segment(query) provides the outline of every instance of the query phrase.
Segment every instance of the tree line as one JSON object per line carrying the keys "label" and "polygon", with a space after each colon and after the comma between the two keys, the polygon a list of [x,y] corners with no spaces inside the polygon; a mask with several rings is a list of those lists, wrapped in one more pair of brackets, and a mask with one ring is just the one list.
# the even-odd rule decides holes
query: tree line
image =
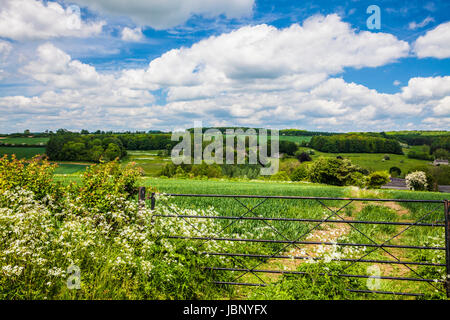
{"label": "tree line", "polygon": [[314,136],[309,143],[309,146],[314,149],[324,152],[331,153],[380,153],[403,154],[402,148],[400,144],[397,140],[378,137],[369,135],[353,134],[349,135],[345,133],[340,135],[326,136]]}

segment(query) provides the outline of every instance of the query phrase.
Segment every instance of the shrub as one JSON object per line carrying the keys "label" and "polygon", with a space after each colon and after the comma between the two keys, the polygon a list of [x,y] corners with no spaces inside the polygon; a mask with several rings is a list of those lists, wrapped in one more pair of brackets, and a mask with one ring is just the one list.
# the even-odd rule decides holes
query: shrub
{"label": "shrub", "polygon": [[380,187],[386,184],[390,181],[390,176],[387,172],[383,171],[377,171],[370,174],[370,175],[366,177],[366,187],[375,189]]}
{"label": "shrub", "polygon": [[40,200],[47,196],[53,197],[54,199],[59,197],[61,193],[61,189],[59,185],[53,182],[53,174],[57,165],[49,163],[47,159],[39,156],[35,156],[30,160],[21,159],[20,161],[13,155],[10,161],[6,155],[0,158],[0,191],[12,190],[17,188],[33,192],[35,198]]}
{"label": "shrub", "polygon": [[301,152],[299,151],[295,153],[296,158],[297,158],[300,163],[312,161],[312,159],[310,155],[305,152]]}
{"label": "shrub", "polygon": [[421,171],[417,171],[411,173],[406,176],[406,183],[408,188],[415,191],[419,191],[426,190],[428,186],[426,173]]}
{"label": "shrub", "polygon": [[440,148],[435,151],[434,154],[433,153],[435,159],[439,159],[448,160],[450,159],[450,151],[449,151],[445,149]]}
{"label": "shrub", "polygon": [[346,185],[351,185],[352,181],[351,173],[356,172],[361,172],[362,174],[363,169],[357,166],[352,164],[350,160],[346,159],[337,159],[320,157],[319,159],[313,162],[309,169],[309,174],[311,182],[322,183],[341,186]]}
{"label": "shrub", "polygon": [[288,155],[293,156],[297,150],[298,148],[296,143],[289,141],[280,141],[279,144],[279,151],[280,153],[284,153]]}
{"label": "shrub", "polygon": [[407,174],[409,174],[417,171],[424,172],[426,175],[427,190],[430,191],[437,191],[438,186],[438,182],[437,179],[439,178],[440,170],[435,169],[438,167],[434,167],[427,165],[420,165],[408,170]]}
{"label": "shrub", "polygon": [[195,176],[199,177],[218,178],[222,176],[222,170],[220,166],[216,164],[209,165],[204,162],[202,164],[198,165],[194,165],[191,170],[191,173]]}
{"label": "shrub", "polygon": [[304,181],[308,179],[308,170],[306,166],[305,165],[301,165],[295,170],[293,172],[290,176],[290,179],[293,181]]}
{"label": "shrub", "polygon": [[393,177],[397,177],[401,175],[401,169],[397,167],[391,167],[389,170],[390,175]]}
{"label": "shrub", "polygon": [[432,160],[432,158],[427,152],[415,151],[413,150],[408,153],[408,158],[414,159],[425,160]]}
{"label": "shrub", "polygon": [[388,161],[390,160],[390,156],[387,154],[385,154],[383,158],[383,160]]}
{"label": "shrub", "polygon": [[100,212],[106,212],[112,209],[117,204],[113,201],[118,198],[125,199],[129,198],[138,193],[136,183],[138,178],[142,173],[138,167],[134,163],[130,163],[125,167],[121,168],[116,158],[116,161],[94,165],[87,168],[82,177],[82,182],[81,186],[73,183],[70,187],[71,194],[76,195],[81,204],[91,209],[95,208]]}

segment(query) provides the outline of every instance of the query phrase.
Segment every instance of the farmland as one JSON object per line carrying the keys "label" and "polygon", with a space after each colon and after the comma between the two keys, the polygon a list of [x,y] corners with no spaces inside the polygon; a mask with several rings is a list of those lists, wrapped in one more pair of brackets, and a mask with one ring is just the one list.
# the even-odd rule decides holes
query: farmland
{"label": "farmland", "polygon": [[[61,188],[67,188],[71,182],[78,182],[69,189],[80,194],[74,198],[69,198],[67,207],[59,214],[64,217],[63,230],[77,226],[76,233],[88,243],[101,241],[103,249],[91,251],[92,261],[87,258],[82,248],[72,249],[85,273],[90,263],[95,266],[89,272],[88,285],[77,298],[184,298],[279,299],[337,298],[326,294],[336,289],[341,299],[374,299],[409,298],[401,296],[361,294],[356,295],[345,292],[348,287],[358,290],[367,289],[366,278],[359,279],[321,278],[322,284],[317,286],[307,282],[309,278],[269,273],[257,273],[260,279],[249,273],[217,271],[203,272],[205,266],[225,267],[256,266],[261,270],[282,270],[292,272],[320,272],[325,266],[336,272],[368,275],[368,266],[377,265],[384,277],[426,278],[441,280],[444,273],[442,252],[402,248],[409,246],[443,246],[443,229],[427,227],[406,230],[400,225],[357,225],[358,231],[348,225],[333,223],[322,225],[310,232],[316,223],[307,221],[302,223],[277,220],[242,220],[230,225],[228,220],[208,221],[198,220],[194,222],[171,218],[158,218],[143,228],[139,223],[149,223],[144,216],[134,220],[136,201],[122,203],[122,197],[111,199],[108,192],[117,193],[116,185],[128,180],[120,179],[113,183],[99,172],[93,171],[83,177],[81,173],[92,163],[61,161],[50,181],[62,182]],[[165,215],[176,214],[239,217],[244,214],[268,218],[281,218],[322,220],[346,204],[339,216],[346,220],[410,223],[420,219],[424,222],[442,221],[443,204],[400,204],[392,202],[349,202],[344,200],[323,200],[251,199],[177,197],[166,199],[162,196],[157,198],[155,211],[143,213]],[[108,171],[109,164],[101,165],[108,177],[127,172],[129,163],[135,163],[143,169],[145,176],[139,178],[134,185],[147,187],[149,192],[168,193],[329,197],[420,199],[442,200],[447,196],[441,193],[379,190],[366,190],[354,187],[341,187],[301,182],[286,182],[265,180],[188,178],[180,179],[157,178],[160,169],[171,160],[163,151],[128,150],[127,155],[117,164],[122,170]],[[206,253],[224,254],[229,253],[243,253],[257,256],[249,259],[238,257],[232,259],[221,256],[190,256],[189,248],[203,246],[203,240],[187,239],[172,239],[151,245],[161,256],[159,265],[152,255],[144,257],[153,267],[137,268],[143,258],[140,247],[135,247],[137,240],[155,236],[152,230],[160,230],[160,236],[211,237],[217,234],[229,238],[279,241],[251,243],[208,241],[204,249]],[[409,159],[403,155],[390,155],[390,160],[383,161],[383,154],[339,154],[362,166],[378,170],[396,165],[404,169],[427,161]],[[392,261],[392,256],[381,250],[370,251],[364,246],[371,243],[360,231],[379,244],[401,232],[402,236],[391,240],[390,244],[404,247],[389,250],[398,260],[416,263],[431,261],[439,265],[431,267],[413,266],[412,270],[402,264],[368,263],[348,264],[343,260],[357,259],[365,255],[367,261]],[[443,298],[442,294],[425,282],[382,280],[378,289],[391,292],[424,293],[426,298]],[[272,285],[262,288],[237,287],[228,289],[210,283],[214,281],[231,281],[240,274],[240,282],[257,283],[261,280]],[[358,243],[363,245],[352,249],[326,245],[285,245],[286,239],[299,239],[321,243]],[[121,270],[120,286],[115,286],[112,292],[107,290],[114,281],[105,276],[105,269]],[[45,289],[38,289],[54,298],[76,298],[73,293],[57,285],[54,296]],[[169,288],[159,287],[167,274],[176,277]],[[105,236],[110,228],[118,228],[115,242]],[[148,282],[148,268],[153,270],[152,287],[142,286],[142,281]],[[312,156],[314,160],[321,156],[336,158],[337,154],[329,154],[316,151]],[[265,259],[278,252],[282,257],[295,255],[304,259],[277,258]],[[31,216],[38,221],[52,217],[47,213],[42,216],[34,211]],[[97,219],[107,211],[106,218],[97,229]],[[305,263],[305,257],[315,257],[317,263]],[[179,260],[174,268],[168,265],[174,258]],[[71,238],[65,238],[64,246],[71,246]],[[65,232],[56,229],[52,233],[64,236]],[[92,282],[96,274],[101,278],[101,282]],[[58,259],[52,263],[65,268]],[[42,252],[58,252],[51,248],[47,248]],[[297,161],[294,157],[282,162]],[[180,264],[189,268],[178,270]],[[179,261],[193,261],[186,265]],[[91,200],[100,197],[97,204]],[[434,209],[429,216],[421,218]],[[53,241],[59,245],[57,236]],[[95,185],[92,189],[83,186]],[[186,291],[180,288],[193,288]]]}
{"label": "farmland", "polygon": [[48,142],[49,138],[45,137],[0,137],[0,143],[3,144],[9,144],[20,145],[24,144],[29,145],[44,145]]}

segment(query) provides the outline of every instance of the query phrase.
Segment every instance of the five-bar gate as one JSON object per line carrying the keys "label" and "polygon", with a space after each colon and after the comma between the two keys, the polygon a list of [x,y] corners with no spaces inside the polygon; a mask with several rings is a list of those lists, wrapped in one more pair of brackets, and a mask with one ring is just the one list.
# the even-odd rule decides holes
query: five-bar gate
{"label": "five-bar gate", "polygon": [[[284,254],[289,247],[309,245],[364,247],[369,251],[356,259],[335,259],[347,264],[341,274],[320,273],[324,275],[353,278],[374,278],[370,275],[345,273],[345,270],[358,263],[366,263],[396,265],[401,265],[410,271],[410,276],[377,276],[378,279],[427,283],[433,290],[446,291],[447,297],[450,297],[449,281],[450,277],[450,202],[446,200],[383,199],[318,197],[242,195],[192,194],[165,194],[166,196],[178,198],[226,198],[233,199],[239,203],[245,211],[237,216],[216,215],[210,216],[169,214],[154,214],[153,219],[175,218],[184,220],[195,228],[189,221],[193,219],[209,219],[226,220],[225,224],[218,234],[195,237],[188,237],[176,235],[165,235],[165,238],[197,240],[205,242],[210,241],[233,241],[255,243],[274,243],[282,246],[271,254],[253,254],[234,252],[201,252],[202,244],[197,248],[199,254],[237,258],[258,258],[259,262],[250,267],[245,265],[207,268],[212,271],[222,271],[239,272],[240,274],[231,281],[216,281],[215,284],[226,285],[253,286],[266,286],[267,284],[258,274],[284,274],[303,275],[307,273],[301,271],[269,270],[261,268],[269,259],[288,259],[303,260],[308,259],[319,260],[324,258],[305,255],[293,256]],[[435,206],[432,210],[424,214],[413,222],[347,220],[343,217],[342,210],[354,202],[385,202],[427,204]],[[298,201],[311,200],[316,201],[327,210],[328,214],[324,219],[269,217],[259,216],[256,212],[257,208],[270,199],[277,199],[285,201]],[[368,241],[364,243],[309,241],[305,238],[323,225],[328,223],[339,224],[346,224]],[[445,240],[445,247],[391,244],[392,240],[397,239],[408,230],[421,227],[444,228]],[[230,237],[225,231],[239,221],[260,221],[273,230],[282,239],[255,239]],[[445,263],[429,261],[405,261],[397,257],[392,251],[398,249],[409,249],[439,251],[445,251]],[[360,229],[360,225],[372,225],[401,226],[401,230],[387,240],[379,243]],[[271,224],[276,221],[283,221],[289,223],[311,223],[314,225],[292,239]],[[443,277],[439,279],[424,278],[415,270],[413,266],[424,266],[445,269]],[[367,290],[357,290],[349,288],[351,292],[399,295],[408,296],[423,296],[423,293]],[[139,198],[141,205],[145,205],[145,200],[150,199],[152,210],[157,206],[155,192],[147,196],[143,186],[139,191]],[[369,255],[378,250],[382,251],[390,259],[367,259]],[[345,201],[345,204],[337,208],[332,208],[324,203],[328,200],[334,200]],[[258,284],[241,281],[246,274],[252,274],[259,280]],[[258,199],[259,203],[251,207],[244,204],[241,199]],[[443,212],[442,218],[437,221],[429,221],[431,216],[437,212]]]}

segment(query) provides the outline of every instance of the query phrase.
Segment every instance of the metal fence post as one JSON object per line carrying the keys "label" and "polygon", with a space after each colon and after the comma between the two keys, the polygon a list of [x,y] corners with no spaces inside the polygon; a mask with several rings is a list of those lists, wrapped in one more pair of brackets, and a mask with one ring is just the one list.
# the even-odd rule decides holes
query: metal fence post
{"label": "metal fence post", "polygon": [[444,204],[445,224],[445,234],[446,262],[446,268],[447,274],[445,282],[447,297],[448,298],[450,298],[450,203],[448,200],[444,200]]}
{"label": "metal fence post", "polygon": [[144,187],[139,187],[139,205],[141,208],[145,207],[146,188]]}
{"label": "metal fence post", "polygon": [[151,210],[154,210],[155,208],[156,199],[155,197],[155,193],[153,192],[151,196]]}

